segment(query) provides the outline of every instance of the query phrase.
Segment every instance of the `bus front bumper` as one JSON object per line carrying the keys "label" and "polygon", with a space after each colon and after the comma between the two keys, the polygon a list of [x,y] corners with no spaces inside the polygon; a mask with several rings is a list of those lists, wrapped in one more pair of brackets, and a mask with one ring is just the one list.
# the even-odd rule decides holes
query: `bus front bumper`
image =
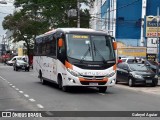
{"label": "bus front bumper", "polygon": [[64,79],[64,86],[79,86],[92,87],[107,86],[114,86],[116,81],[116,73],[115,75],[109,78],[105,79],[105,78],[102,80],[96,80],[92,79],[94,80],[89,80],[78,77],[76,77],[72,75],[67,75]]}

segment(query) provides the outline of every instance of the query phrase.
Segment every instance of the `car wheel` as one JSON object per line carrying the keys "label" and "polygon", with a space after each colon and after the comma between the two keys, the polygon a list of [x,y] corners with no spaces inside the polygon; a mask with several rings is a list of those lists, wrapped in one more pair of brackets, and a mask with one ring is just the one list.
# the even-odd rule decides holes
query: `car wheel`
{"label": "car wheel", "polygon": [[132,87],[134,86],[134,82],[132,78],[129,78],[128,84],[131,88]]}
{"label": "car wheel", "polygon": [[69,91],[68,90],[68,87],[67,86],[63,86],[63,81],[61,76],[58,76],[58,83],[59,89],[60,89],[65,92]]}
{"label": "car wheel", "polygon": [[120,81],[116,80],[116,84]]}
{"label": "car wheel", "polygon": [[101,93],[105,93],[107,89],[107,87],[99,87],[99,92]]}
{"label": "car wheel", "polygon": [[156,82],[154,82],[150,85],[153,87],[157,86],[158,83]]}
{"label": "car wheel", "polygon": [[27,68],[24,70],[29,72],[29,68]]}
{"label": "car wheel", "polygon": [[18,69],[19,68],[15,67],[15,70],[18,71]]}

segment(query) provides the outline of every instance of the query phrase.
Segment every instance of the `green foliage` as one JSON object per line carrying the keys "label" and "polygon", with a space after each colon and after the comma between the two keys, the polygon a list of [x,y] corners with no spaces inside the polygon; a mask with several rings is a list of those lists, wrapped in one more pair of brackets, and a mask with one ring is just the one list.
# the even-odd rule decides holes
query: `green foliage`
{"label": "green foliage", "polygon": [[[61,27],[76,27],[77,25],[77,17],[69,17],[68,15],[68,11],[72,9],[77,9],[77,0],[15,0],[14,5],[17,8],[22,8],[15,12],[14,14],[6,16],[2,24],[4,29],[8,29],[13,31],[13,34],[14,42],[22,41],[26,41],[26,46],[28,50],[33,47],[34,39],[37,35],[41,34],[51,29]],[[89,28],[89,23],[90,15],[88,10],[81,10],[80,13],[81,23],[81,27],[85,28]],[[80,2],[82,2],[86,4],[87,5],[92,5],[93,0],[80,0]]]}

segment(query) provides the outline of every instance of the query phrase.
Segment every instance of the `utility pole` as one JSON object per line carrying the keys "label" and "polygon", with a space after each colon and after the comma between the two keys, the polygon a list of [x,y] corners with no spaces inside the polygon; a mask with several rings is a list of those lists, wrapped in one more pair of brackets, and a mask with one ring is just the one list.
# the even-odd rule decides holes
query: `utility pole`
{"label": "utility pole", "polygon": [[158,62],[157,69],[157,75],[159,75],[159,69],[160,55],[160,46],[159,33],[159,23],[160,19],[159,16],[159,6],[157,9],[157,64]]}
{"label": "utility pole", "polygon": [[80,2],[81,1],[77,0],[77,28],[80,28]]}

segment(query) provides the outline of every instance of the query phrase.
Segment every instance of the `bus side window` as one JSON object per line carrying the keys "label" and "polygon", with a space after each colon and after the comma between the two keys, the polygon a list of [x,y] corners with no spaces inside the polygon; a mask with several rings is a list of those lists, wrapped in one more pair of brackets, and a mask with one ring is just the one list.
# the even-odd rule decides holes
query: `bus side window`
{"label": "bus side window", "polygon": [[50,55],[56,56],[56,40],[54,36],[53,38],[50,42]]}

